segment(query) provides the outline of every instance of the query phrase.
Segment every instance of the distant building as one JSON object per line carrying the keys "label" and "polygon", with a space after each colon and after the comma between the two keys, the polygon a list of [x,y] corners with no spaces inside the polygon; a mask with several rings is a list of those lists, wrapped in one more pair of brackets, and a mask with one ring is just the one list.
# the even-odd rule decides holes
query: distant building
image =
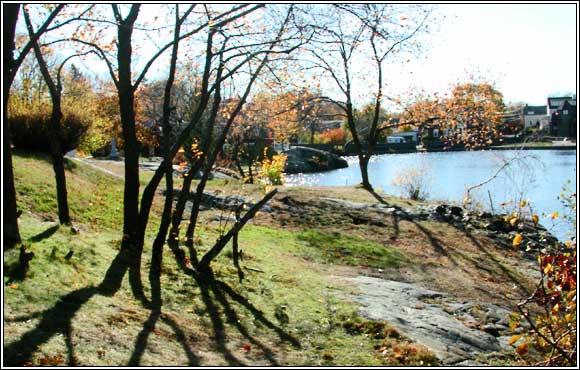
{"label": "distant building", "polygon": [[575,98],[569,97],[550,97],[546,100],[548,100],[549,115],[552,116],[561,106],[566,100],[574,100],[575,102]]}
{"label": "distant building", "polygon": [[340,128],[343,121],[343,119],[335,119],[331,120],[321,120],[319,124],[319,132],[323,132],[330,129],[335,129]]}
{"label": "distant building", "polygon": [[415,130],[404,132],[397,132],[390,135],[393,137],[399,137],[403,138],[405,142],[409,143],[413,143],[417,144],[419,141],[419,130],[417,129],[413,129]]}
{"label": "distant building", "polygon": [[525,105],[523,108],[524,125],[524,129],[533,128],[540,129],[544,129],[548,127],[550,122],[550,117],[547,113],[547,106],[533,106]]}
{"label": "distant building", "polygon": [[[554,109],[550,108],[551,116],[551,127],[550,132],[553,136],[576,138],[577,132],[577,115],[576,98],[548,98],[549,105],[551,99]],[[557,107],[556,104],[560,104]]]}

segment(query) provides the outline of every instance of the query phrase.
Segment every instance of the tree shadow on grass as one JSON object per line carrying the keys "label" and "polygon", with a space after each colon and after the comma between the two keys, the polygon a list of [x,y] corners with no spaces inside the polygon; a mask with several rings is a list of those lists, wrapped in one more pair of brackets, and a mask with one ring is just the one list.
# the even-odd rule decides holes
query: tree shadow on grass
{"label": "tree shadow on grass", "polygon": [[[230,286],[223,282],[215,280],[210,270],[202,276],[190,270],[183,270],[195,280],[201,292],[201,298],[211,322],[212,337],[215,342],[215,349],[224,356],[225,361],[231,366],[242,366],[247,365],[243,360],[236,356],[228,346],[228,326],[226,322],[231,325],[255,348],[263,353],[269,363],[273,366],[280,366],[272,349],[253,336],[241,322],[239,314],[231,304],[235,302],[244,309],[250,312],[256,320],[276,333],[282,341],[290,343],[294,347],[300,348],[299,341],[264,317],[263,313],[249,302],[246,298],[234,291]],[[187,337],[175,320],[162,313],[160,307],[152,309],[151,313],[142,330],[137,337],[134,350],[128,363],[129,366],[139,366],[142,357],[146,349],[149,335],[154,331],[156,323],[161,320],[168,324],[173,330],[177,339],[181,344],[188,358],[189,366],[200,366],[199,358],[193,353]]]}
{"label": "tree shadow on grass", "polygon": [[[4,365],[9,366],[16,366],[31,365],[32,355],[39,347],[55,335],[60,334],[68,335],[71,330],[71,321],[77,311],[91,298],[100,291],[97,287],[91,286],[82,288],[63,296],[55,306],[43,312],[41,318],[40,323],[33,329],[22,335],[19,340],[4,347]],[[69,359],[74,357],[69,348]],[[70,342],[67,339],[67,347]]]}
{"label": "tree shadow on grass", "polygon": [[274,356],[274,351],[250,334],[247,328],[243,326],[236,310],[233,306],[234,305],[249,312],[257,322],[276,333],[281,342],[285,342],[296,348],[301,348],[300,341],[270,321],[264,316],[263,312],[256,307],[245,297],[238,293],[234,289],[224,282],[216,280],[211,269],[198,272],[186,266],[184,262],[185,253],[175,241],[169,240],[169,246],[181,271],[195,280],[201,292],[201,297],[206,310],[210,318],[214,338],[217,351],[221,352],[228,364],[235,366],[246,365],[227,348],[227,327],[224,322],[223,313],[228,323],[233,325],[240,334],[256,347],[260,349],[272,366],[280,366]]}
{"label": "tree shadow on grass", "polygon": [[[210,316],[217,348],[224,356],[227,362],[231,365],[240,366],[245,364],[230,351],[226,346],[227,336],[226,332],[227,328],[224,324],[224,315],[227,322],[235,327],[236,330],[255,348],[262,352],[271,366],[281,366],[275,357],[274,351],[260,340],[254,337],[242,323],[238,314],[232,304],[235,303],[240,307],[250,312],[255,319],[267,328],[275,332],[282,342],[286,342],[296,348],[300,348],[301,346],[298,340],[270,321],[264,316],[262,312],[249,302],[248,299],[239,294],[227,284],[221,281],[215,280],[210,271],[202,276],[193,276],[201,290],[202,299]],[[223,315],[219,312],[223,310]]]}
{"label": "tree shadow on grass", "polygon": [[500,269],[503,274],[514,284],[515,284],[525,297],[531,296],[531,292],[519,278],[497,258],[497,256],[488,249],[467,230],[458,228],[455,225],[451,224],[453,226],[458,230],[463,232],[466,237],[482,252],[484,253],[487,258],[487,261],[491,262]]}
{"label": "tree shadow on grass", "polygon": [[[39,317],[40,322],[32,329],[25,333],[16,341],[4,347],[4,366],[32,365],[33,355],[41,345],[47,342],[56,335],[60,334],[64,335],[69,366],[78,366],[78,361],[74,353],[72,320],[83,305],[96,295],[111,297],[120,289],[123,279],[129,268],[127,261],[128,254],[120,251],[107,271],[103,280],[98,286],[89,286],[78,289],[62,297],[52,308],[25,316],[18,317],[8,321],[17,322]],[[299,341],[264,317],[263,313],[254,306],[249,301],[226,284],[206,275],[202,276],[195,274],[187,273],[197,281],[202,293],[202,299],[210,316],[212,323],[217,350],[222,353],[229,364],[239,366],[244,365],[243,361],[237,358],[227,347],[226,327],[220,309],[225,313],[226,318],[248,341],[261,350],[273,366],[279,366],[273,351],[260,341],[252,336],[240,322],[239,317],[229,300],[236,302],[251,313],[257,321],[277,333],[281,340],[289,343],[295,347],[300,347]],[[135,347],[128,364],[137,367],[147,346],[147,340],[159,319],[171,326],[177,339],[181,344],[186,354],[190,366],[199,366],[199,360],[192,351],[182,330],[175,321],[162,315],[160,304],[152,307],[150,315],[136,339]]]}
{"label": "tree shadow on grass", "polygon": [[74,291],[64,296],[51,308],[39,313],[35,313],[34,317],[40,317],[40,322],[36,327],[23,334],[20,339],[4,347],[4,366],[17,366],[30,365],[33,353],[43,344],[50,340],[54,335],[61,334],[65,335],[68,352],[69,365],[74,366],[75,364],[71,335],[72,331],[71,321],[80,308],[95,295],[113,296],[119,289],[127,269],[124,253],[119,253],[116,257],[107,271],[103,280],[99,286],[88,286]]}
{"label": "tree shadow on grass", "polygon": [[[397,206],[393,206],[398,212],[393,212],[393,224],[395,232],[391,239],[396,240],[400,235],[400,228],[399,223],[401,219],[411,222],[416,227],[427,237],[429,241],[436,251],[446,257],[456,266],[458,266],[458,264],[455,260],[447,251],[444,247],[442,242],[427,229],[409,215],[401,208]],[[451,222],[447,222],[447,224],[464,234],[479,250],[485,254],[489,261],[493,262],[508,278],[513,283],[520,289],[525,296],[529,296],[531,294],[528,289],[517,276],[497,259],[497,257],[478,240],[465,228],[461,228]],[[373,190],[367,190],[382,204],[390,206],[389,203]]]}
{"label": "tree shadow on grass", "polygon": [[60,226],[61,225],[57,224],[55,225],[50,227],[44,231],[28,239],[30,242],[37,243],[41,241],[50,237],[57,232]]}
{"label": "tree shadow on grass", "polygon": [[457,261],[450,254],[445,247],[443,242],[438,238],[428,229],[422,225],[401,207],[389,204],[384,198],[373,190],[366,189],[370,194],[382,204],[393,208],[396,210],[392,214],[394,232],[390,240],[397,240],[400,236],[400,221],[403,220],[409,222],[425,235],[437,253],[447,258],[454,266],[458,266]]}

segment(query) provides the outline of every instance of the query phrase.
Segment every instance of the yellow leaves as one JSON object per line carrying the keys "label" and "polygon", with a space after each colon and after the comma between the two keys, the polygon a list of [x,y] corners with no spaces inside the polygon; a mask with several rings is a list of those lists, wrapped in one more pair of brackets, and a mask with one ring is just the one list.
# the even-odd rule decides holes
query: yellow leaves
{"label": "yellow leaves", "polygon": [[517,217],[512,217],[509,221],[509,222],[512,227],[515,226],[518,220]]}
{"label": "yellow leaves", "polygon": [[520,204],[520,208],[521,206],[522,208],[526,206],[527,204],[526,200],[521,200]]}
{"label": "yellow leaves", "polygon": [[551,214],[550,217],[550,218],[555,219],[557,219],[559,215],[559,212],[555,212]]}
{"label": "yellow leaves", "polygon": [[553,268],[552,264],[548,263],[544,268],[543,271],[545,275],[548,275],[553,272],[554,268]]}
{"label": "yellow leaves", "polygon": [[521,243],[523,239],[522,235],[518,233],[514,238],[512,244],[514,247],[518,247]]}
{"label": "yellow leaves", "polygon": [[512,335],[509,340],[508,343],[510,345],[514,345],[521,337],[521,335]]}
{"label": "yellow leaves", "polygon": [[558,304],[557,304],[552,308],[551,312],[554,316],[555,315],[559,312],[560,308],[559,302]]}
{"label": "yellow leaves", "polygon": [[178,151],[178,153],[184,153],[185,151],[183,147],[180,147]]}
{"label": "yellow leaves", "polygon": [[190,148],[191,154],[194,159],[198,160],[202,157],[203,153],[204,152],[199,149],[199,145],[195,142],[191,144]]}
{"label": "yellow leaves", "polygon": [[532,220],[535,226],[537,226],[539,221],[539,219],[538,215],[534,214],[531,217]]}

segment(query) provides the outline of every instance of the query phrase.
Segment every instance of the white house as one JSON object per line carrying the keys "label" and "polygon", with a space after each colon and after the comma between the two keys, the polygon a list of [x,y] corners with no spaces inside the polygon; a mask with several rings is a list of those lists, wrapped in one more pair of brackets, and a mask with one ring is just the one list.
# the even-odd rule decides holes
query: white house
{"label": "white house", "polygon": [[409,142],[418,143],[419,139],[418,140],[419,135],[419,131],[420,130],[416,129],[415,130],[406,132],[397,132],[390,135],[392,137],[399,137],[403,138],[405,142]]}
{"label": "white house", "polygon": [[546,106],[531,106],[527,105],[523,107],[524,129],[531,128],[543,129],[548,127],[550,122],[550,115],[548,115]]}

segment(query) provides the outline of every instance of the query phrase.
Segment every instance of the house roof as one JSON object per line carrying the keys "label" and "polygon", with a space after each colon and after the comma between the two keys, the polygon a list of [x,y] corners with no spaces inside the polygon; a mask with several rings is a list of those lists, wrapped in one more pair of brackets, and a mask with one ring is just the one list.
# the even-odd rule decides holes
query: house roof
{"label": "house roof", "polygon": [[564,101],[561,105],[561,109],[566,108],[572,107],[576,107],[576,100],[574,99]]}
{"label": "house roof", "polygon": [[572,97],[549,97],[548,100],[548,105],[550,109],[556,109],[560,107],[564,101],[568,100],[572,100]]}
{"label": "house roof", "polygon": [[545,106],[527,106],[523,107],[524,115],[528,116],[533,115],[547,115],[547,106],[543,105]]}

